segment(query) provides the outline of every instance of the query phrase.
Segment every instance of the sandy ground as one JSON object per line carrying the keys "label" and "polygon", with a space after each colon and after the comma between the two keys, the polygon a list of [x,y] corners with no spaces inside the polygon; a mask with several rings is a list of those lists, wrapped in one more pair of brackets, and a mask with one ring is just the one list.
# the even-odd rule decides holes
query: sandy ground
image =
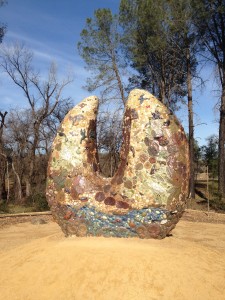
{"label": "sandy ground", "polygon": [[65,238],[56,223],[50,222],[48,224],[36,225],[29,223],[24,223],[2,228],[0,232],[0,299],[9,300],[19,299],[23,300],[32,299],[65,300],[69,299],[96,300],[144,299],[189,300],[225,299],[225,224],[194,223],[180,220],[171,237],[161,240],[122,239],[110,238],[79,238],[75,237]]}

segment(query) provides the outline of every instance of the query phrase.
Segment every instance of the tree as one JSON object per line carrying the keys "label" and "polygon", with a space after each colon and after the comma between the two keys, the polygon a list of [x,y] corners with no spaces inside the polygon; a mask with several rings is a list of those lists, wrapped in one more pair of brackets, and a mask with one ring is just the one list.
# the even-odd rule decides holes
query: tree
{"label": "tree", "polygon": [[195,176],[197,180],[197,174],[199,173],[200,165],[201,167],[202,153],[202,147],[200,147],[197,140],[194,140],[194,155],[195,171]]}
{"label": "tree", "polygon": [[[1,44],[6,31],[6,25],[2,24],[0,26],[0,42]],[[2,7],[5,3],[6,5],[6,1],[4,0],[0,0],[0,7]]]}
{"label": "tree", "polygon": [[6,116],[8,113],[6,110],[4,113],[0,111],[0,200],[6,198],[6,189],[5,185],[6,169],[6,164],[4,147],[3,134],[4,127],[5,129],[6,127]]}
{"label": "tree", "polygon": [[67,98],[63,100],[65,101],[60,101],[51,115],[48,116],[43,122],[41,130],[43,138],[41,139],[45,141],[45,150],[47,154],[49,152],[51,143],[57,132],[57,130],[59,125],[63,120],[65,116],[73,106],[73,101],[72,103],[71,98]]}
{"label": "tree", "polygon": [[32,117],[31,113],[29,109],[25,109],[21,110],[17,109],[12,109],[9,114],[7,122],[7,129],[5,132],[5,143],[8,150],[8,154],[7,156],[10,163],[11,169],[14,175],[10,177],[11,186],[13,183],[13,192],[14,193],[10,192],[14,199],[16,203],[21,203],[23,198],[22,187],[22,182],[27,182],[29,170],[29,165],[27,160],[31,146],[31,142],[28,142],[32,140]]}
{"label": "tree", "polygon": [[121,129],[122,125],[122,116],[121,109],[118,109],[113,112],[111,110],[109,111],[100,112],[98,118],[97,126],[98,148],[99,152],[100,168],[103,174],[108,177],[113,177],[114,174],[118,167],[120,160],[119,154],[122,141],[122,133]]}
{"label": "tree", "polygon": [[188,1],[181,0],[177,1],[169,0],[152,1],[140,0],[121,0],[120,10],[121,18],[127,37],[125,41],[129,40],[126,46],[128,52],[133,66],[141,75],[136,79],[141,82],[141,86],[148,89],[159,97],[162,102],[171,108],[177,107],[177,102],[187,94],[188,113],[189,123],[189,131],[190,175],[189,193],[191,198],[195,198],[194,163],[194,128],[193,111],[192,88],[192,81],[196,74],[196,67],[197,65],[196,54],[198,50],[198,41],[194,26],[193,20],[195,13],[192,8],[190,0]]}
{"label": "tree", "polygon": [[104,100],[113,99],[119,99],[125,106],[126,99],[121,73],[125,66],[124,60],[121,56],[121,38],[118,27],[118,17],[112,14],[109,9],[99,9],[94,12],[94,17],[86,19],[86,26],[81,33],[81,42],[78,43],[78,49],[87,66],[87,69],[93,72],[91,78],[88,78],[86,87],[90,92],[100,88]]}
{"label": "tree", "polygon": [[120,7],[120,21],[124,31],[124,47],[132,67],[139,73],[130,79],[132,86],[137,85],[149,91],[159,98],[160,101],[169,107],[175,109],[178,100],[185,95],[185,73],[184,71],[185,65],[180,52],[173,40],[175,40],[175,35],[171,38],[172,31],[171,30],[171,13],[168,1],[162,0],[158,1],[148,0],[121,0]]}
{"label": "tree", "polygon": [[[5,172],[6,168],[5,161],[3,157],[3,155],[1,155],[0,158],[0,171],[0,200],[6,196],[5,181]],[[8,112],[4,112],[4,113],[0,111],[0,150],[0,154],[5,154],[3,152],[4,145],[3,147],[3,130],[5,126],[5,118]],[[6,26],[2,24],[1,23],[0,30],[0,43],[2,43],[3,38],[5,34],[6,28]],[[0,7],[2,7],[6,2],[5,0],[0,0]]]}
{"label": "tree", "polygon": [[218,169],[219,179],[219,191],[223,199],[225,199],[225,0],[210,0],[198,1],[194,1],[194,6],[198,13],[198,17],[195,23],[198,29],[202,44],[205,48],[207,56],[207,60],[213,62],[216,66],[218,71],[218,75],[221,88],[220,112],[219,131],[219,165]]}
{"label": "tree", "polygon": [[185,63],[184,71],[186,75],[187,98],[188,110],[188,122],[189,126],[188,135],[189,144],[190,164],[190,171],[189,194],[190,198],[195,198],[195,150],[194,129],[193,96],[192,92],[193,88],[193,81],[196,77],[196,73],[197,61],[196,57],[200,50],[198,33],[194,24],[197,12],[193,8],[192,4],[192,0],[181,0],[177,1],[172,0],[168,1],[170,3],[172,20],[170,22],[173,33],[171,36],[173,40],[172,42],[175,42]]}
{"label": "tree", "polygon": [[[8,116],[4,133],[4,152],[1,156],[5,165],[7,161],[9,170],[8,174],[10,178],[10,194],[10,198],[13,198],[16,203],[20,204],[25,202],[25,195],[24,184],[28,181],[29,177],[30,152],[32,148],[34,136],[32,120],[32,111],[29,107],[28,109],[11,109]],[[61,117],[62,120],[72,105],[69,101],[64,102],[60,102],[54,114],[51,115],[43,121],[39,129],[39,142],[35,152],[34,175],[32,186],[32,196],[36,194],[41,195],[45,193],[46,178],[47,172],[47,166],[52,142],[56,134],[57,129],[60,123]],[[60,114],[60,120],[58,118]]]}
{"label": "tree", "polygon": [[17,86],[22,90],[30,108],[31,116],[32,139],[29,141],[30,145],[28,153],[28,167],[29,171],[26,183],[26,196],[29,196],[31,192],[31,187],[34,182],[34,171],[36,156],[36,152],[38,148],[40,140],[40,128],[43,123],[56,109],[59,104],[65,101],[62,95],[63,90],[72,80],[68,77],[59,82],[57,78],[56,68],[54,64],[50,66],[47,78],[43,80],[39,72],[35,71],[32,62],[33,57],[32,52],[23,45],[15,45],[11,47],[4,47],[1,49],[0,66]]}
{"label": "tree", "polygon": [[208,167],[209,169],[209,173],[211,173],[214,179],[216,177],[218,168],[218,136],[214,135],[213,135],[207,138],[207,145],[203,146],[202,147],[202,154],[203,160]]}

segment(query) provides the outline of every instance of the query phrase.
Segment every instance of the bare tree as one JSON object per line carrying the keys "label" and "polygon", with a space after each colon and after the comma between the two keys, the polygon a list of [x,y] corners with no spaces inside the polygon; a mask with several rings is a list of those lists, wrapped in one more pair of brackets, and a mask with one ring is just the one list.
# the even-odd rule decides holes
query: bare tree
{"label": "bare tree", "polygon": [[26,196],[29,196],[31,192],[31,186],[34,181],[34,169],[36,157],[36,153],[40,140],[40,129],[43,121],[51,115],[56,109],[60,102],[63,102],[62,91],[72,80],[69,76],[61,81],[57,80],[56,64],[51,64],[48,74],[47,79],[42,79],[41,75],[34,68],[32,64],[33,62],[33,53],[23,45],[16,44],[10,47],[3,47],[1,50],[1,57],[0,66],[8,75],[11,79],[23,92],[31,111],[32,120],[31,125],[33,133],[32,141],[30,139],[30,146],[28,154],[29,167],[29,171],[26,184]]}
{"label": "bare tree", "polygon": [[6,163],[4,155],[4,150],[3,135],[3,131],[6,126],[5,124],[6,122],[6,116],[8,112],[6,110],[4,113],[0,111],[0,155],[1,153],[0,160],[0,199],[2,199],[6,198],[5,178],[6,170]]}
{"label": "bare tree", "polygon": [[23,195],[22,190],[22,185],[24,181],[28,178],[28,159],[32,144],[31,142],[33,138],[32,131],[32,117],[30,109],[24,109],[20,110],[14,109],[10,111],[7,123],[7,129],[5,132],[5,140],[7,148],[9,151],[8,157],[9,157],[12,169],[14,175],[11,179],[11,183],[13,180],[14,190],[14,199],[16,203],[21,203]]}
{"label": "bare tree", "polygon": [[122,125],[122,111],[119,107],[119,109],[114,110],[114,112],[108,110],[106,111],[102,111],[99,113],[97,126],[98,148],[99,152],[100,168],[103,174],[108,177],[112,177],[116,170],[118,166],[120,160],[119,155],[120,148],[122,141],[122,133],[121,129]]}
{"label": "bare tree", "polygon": [[[0,24],[0,42],[1,44],[6,31],[6,25],[1,23]],[[7,1],[5,0],[0,0],[0,7],[5,6],[3,5],[7,4]]]}
{"label": "bare tree", "polygon": [[[8,116],[6,124],[7,128],[4,132],[4,144],[7,150],[7,155],[4,154],[0,157],[6,165],[8,162],[10,179],[10,197],[14,199],[15,203],[25,203],[25,192],[24,188],[25,184],[28,180],[29,176],[30,152],[32,148],[34,135],[32,121],[32,111],[29,107],[28,109],[12,109]],[[39,129],[39,142],[35,154],[34,175],[33,192],[40,194],[44,193],[45,187],[47,165],[52,142],[56,133],[57,128],[60,122],[58,118],[53,114],[43,121]],[[59,106],[56,111],[60,110],[60,114],[62,119],[69,108],[72,104],[66,100],[64,103],[59,102]]]}

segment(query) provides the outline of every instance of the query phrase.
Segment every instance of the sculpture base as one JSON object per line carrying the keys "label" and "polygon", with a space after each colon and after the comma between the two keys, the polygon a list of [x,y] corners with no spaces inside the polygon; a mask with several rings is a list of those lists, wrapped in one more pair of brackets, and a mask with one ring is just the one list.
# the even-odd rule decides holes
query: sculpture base
{"label": "sculpture base", "polygon": [[161,239],[169,235],[172,229],[174,229],[181,216],[182,216],[183,210],[171,211],[159,208],[149,208],[137,210],[133,210],[124,215],[112,214],[105,214],[95,209],[95,207],[84,206],[78,210],[69,205],[64,205],[59,204],[51,207],[52,213],[55,220],[59,225],[66,236],[74,235],[82,237],[87,236],[121,237],[133,237]]}

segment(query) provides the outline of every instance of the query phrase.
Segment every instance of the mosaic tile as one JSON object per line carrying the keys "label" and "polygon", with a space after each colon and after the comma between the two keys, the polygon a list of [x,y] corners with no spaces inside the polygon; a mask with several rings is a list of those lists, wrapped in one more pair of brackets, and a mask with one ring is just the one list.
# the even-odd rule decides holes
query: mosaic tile
{"label": "mosaic tile", "polygon": [[135,89],[130,94],[125,108],[123,127],[123,141],[120,153],[120,164],[113,178],[104,178],[101,174],[96,146],[96,116],[98,109],[98,99],[94,96],[85,99],[77,105],[67,114],[60,127],[52,147],[52,153],[49,160],[47,187],[47,198],[54,217],[66,235],[89,236],[104,236],[127,237],[154,238],[160,239],[167,236],[182,216],[188,191],[189,173],[189,162],[188,145],[184,131],[177,119],[167,108],[152,95],[146,91]]}

